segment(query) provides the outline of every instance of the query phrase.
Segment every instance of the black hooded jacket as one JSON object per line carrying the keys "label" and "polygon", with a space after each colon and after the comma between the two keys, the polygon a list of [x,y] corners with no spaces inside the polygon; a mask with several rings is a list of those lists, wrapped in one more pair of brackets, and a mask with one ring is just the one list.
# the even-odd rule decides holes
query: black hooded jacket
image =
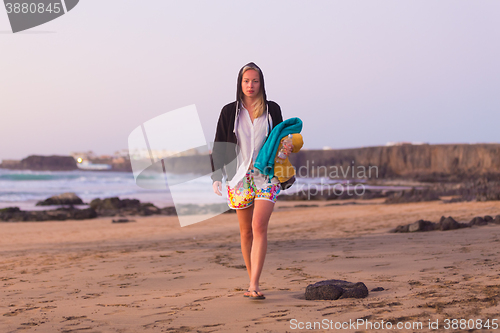
{"label": "black hooded jacket", "polygon": [[[237,81],[237,100],[226,105],[222,109],[218,120],[212,155],[213,172],[212,177],[212,181],[222,181],[224,173],[229,181],[236,174],[236,163],[230,163],[236,159],[237,153],[237,146],[238,144],[234,126],[237,115],[239,111],[239,105],[242,95],[241,83],[243,74],[243,68],[248,66],[256,68],[260,76],[260,82],[266,104],[267,111],[262,115],[268,117],[268,124],[272,122],[272,127],[269,132],[277,125],[283,121],[281,110],[278,104],[272,101],[267,101],[265,90],[263,74],[259,67],[253,63],[249,63],[240,69]],[[269,117],[271,118],[271,122],[269,122]]]}

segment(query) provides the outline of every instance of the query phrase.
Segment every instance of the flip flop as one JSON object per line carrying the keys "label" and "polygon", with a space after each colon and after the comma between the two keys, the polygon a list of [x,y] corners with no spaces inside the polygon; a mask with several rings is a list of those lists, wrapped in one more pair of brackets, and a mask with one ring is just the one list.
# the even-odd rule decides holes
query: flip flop
{"label": "flip flop", "polygon": [[[265,296],[254,290],[249,297],[251,299],[259,299],[257,300],[265,299]],[[256,296],[253,295],[255,294]]]}

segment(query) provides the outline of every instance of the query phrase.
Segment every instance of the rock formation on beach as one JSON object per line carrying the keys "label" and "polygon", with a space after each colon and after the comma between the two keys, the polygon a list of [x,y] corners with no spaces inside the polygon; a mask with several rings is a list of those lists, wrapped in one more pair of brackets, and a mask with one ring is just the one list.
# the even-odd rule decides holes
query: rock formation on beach
{"label": "rock formation on beach", "polygon": [[99,216],[134,215],[146,216],[158,214],[162,214],[161,209],[150,203],[142,203],[136,199],[120,199],[117,197],[110,198],[100,199],[99,198],[92,200],[89,206],[96,211]]}
{"label": "rock formation on beach", "polygon": [[405,225],[401,225],[392,230],[391,232],[398,233],[416,232],[420,232],[440,230],[442,231],[453,230],[464,228],[469,228],[475,226],[482,226],[492,224],[500,225],[500,214],[494,217],[488,216],[481,217],[479,216],[475,217],[467,223],[458,222],[450,216],[445,218],[443,215],[438,223],[430,222],[432,221],[419,220],[413,223]]}
{"label": "rock formation on beach", "polygon": [[37,202],[36,206],[40,206],[61,205],[82,205],[84,204],[81,198],[79,198],[75,193],[67,192],[69,193],[64,193],[59,195],[53,196],[42,201]]}
{"label": "rock formation on beach", "polygon": [[334,300],[346,298],[364,298],[368,296],[368,290],[365,284],[361,282],[354,283],[346,281],[332,279],[334,280],[327,280],[318,282],[307,286],[305,293],[305,300]]}
{"label": "rock formation on beach", "polygon": [[166,207],[161,209],[150,203],[142,203],[138,200],[134,199],[120,199],[116,197],[103,199],[93,199],[89,208],[79,209],[73,207],[74,204],[83,204],[82,200],[73,193],[64,193],[39,202],[39,205],[49,205],[70,206],[68,207],[62,207],[52,210],[30,211],[23,211],[16,207],[11,207],[0,209],[0,221],[9,222],[43,221],[56,220],[75,220],[90,219],[99,217],[116,216],[127,216],[172,215],[176,215],[176,211],[174,207]]}
{"label": "rock formation on beach", "polygon": [[9,208],[0,209],[0,221],[7,222],[24,222],[47,221],[79,220],[92,219],[97,217],[96,211],[90,208],[85,209],[67,208],[58,208],[54,210],[32,211],[23,211],[16,207],[7,207]]}
{"label": "rock formation on beach", "polygon": [[73,205],[78,205],[83,204],[83,201],[73,193],[63,193],[39,202],[37,205],[46,206],[52,205],[63,206],[52,210],[30,211],[23,211],[16,207],[9,207],[0,209],[0,221],[7,222],[43,221],[56,220],[73,220],[89,219],[100,217],[112,217],[164,215],[168,216],[183,215],[191,215],[204,214],[216,212],[223,212],[225,208],[227,213],[235,213],[235,210],[229,210],[226,204],[206,204],[202,205],[186,204],[175,207],[171,206],[160,208],[151,203],[142,203],[136,199],[120,199],[116,197],[101,199],[98,198],[91,201],[89,208],[81,209],[74,208]]}

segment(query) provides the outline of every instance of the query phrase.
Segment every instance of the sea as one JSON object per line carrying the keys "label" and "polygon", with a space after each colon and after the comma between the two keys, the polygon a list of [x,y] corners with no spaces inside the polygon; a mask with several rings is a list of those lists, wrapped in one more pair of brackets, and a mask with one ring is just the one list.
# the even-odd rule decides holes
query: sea
{"label": "sea", "polygon": [[125,172],[93,171],[76,170],[72,171],[40,171],[12,170],[0,169],[0,208],[11,207],[18,207],[23,210],[39,210],[48,208],[35,204],[52,196],[68,192],[73,192],[87,204],[95,198],[107,198],[114,197],[134,199],[138,199],[142,202],[151,202],[161,208],[174,205],[169,191],[158,189],[145,189],[136,185],[133,174]]}
{"label": "sea", "polygon": [[[176,204],[194,204],[201,205],[225,202],[226,198],[215,195],[212,189],[212,181],[209,176],[192,175],[187,177],[190,181],[185,183],[181,186],[161,186],[164,188],[145,188],[137,185],[132,173],[103,171],[85,171],[81,170],[69,171],[36,171],[0,169],[0,208],[13,207],[18,207],[23,210],[42,210],[48,208],[43,206],[36,206],[36,203],[52,196],[72,191],[86,203],[90,203],[93,199],[100,198],[118,197],[122,199],[137,199],[143,202],[150,202],[160,208],[174,205],[174,198]],[[323,178],[298,178],[296,184],[286,191],[282,191],[281,195],[286,195],[297,191],[327,186],[334,184],[342,184],[345,190],[355,191],[354,186],[348,185],[349,181],[337,180],[333,181]],[[165,184],[164,175],[154,176],[152,180],[158,184]],[[386,187],[363,185],[363,189],[382,189]],[[177,175],[167,175],[167,179],[175,179]],[[358,180],[358,184],[363,180]]]}

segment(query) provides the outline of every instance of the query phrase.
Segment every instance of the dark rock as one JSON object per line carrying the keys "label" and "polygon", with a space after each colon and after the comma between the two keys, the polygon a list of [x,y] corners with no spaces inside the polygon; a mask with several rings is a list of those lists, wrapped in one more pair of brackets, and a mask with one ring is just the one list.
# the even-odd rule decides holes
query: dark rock
{"label": "dark rock", "polygon": [[55,210],[33,211],[24,211],[13,209],[0,211],[0,221],[9,222],[41,221],[82,220],[96,218],[98,214],[92,208],[82,209],[77,209],[72,207],[70,208],[59,208]]}
{"label": "dark rock", "polygon": [[449,195],[457,195],[458,197],[457,201],[483,201],[500,200],[500,182],[494,179],[497,177],[484,176],[477,179],[469,180],[465,181],[458,185],[456,187],[453,191],[450,191]]}
{"label": "dark rock", "polygon": [[370,290],[372,292],[384,291],[385,289],[382,287],[377,287]]}
{"label": "dark rock", "polygon": [[169,206],[161,209],[161,214],[164,215],[177,215],[177,213],[175,207],[171,206]]}
{"label": "dark rock", "polygon": [[447,230],[453,230],[461,228],[469,227],[469,224],[459,223],[456,221],[450,216],[451,217],[446,217],[442,216],[439,223],[438,224],[438,230],[446,231]]}
{"label": "dark rock", "polygon": [[[165,207],[161,209],[150,203],[142,203],[138,200],[134,199],[125,199],[121,200],[116,197],[111,198],[101,199],[93,199],[90,204],[91,208],[95,209],[99,216],[112,216],[121,215],[119,216],[134,215],[146,216],[155,215],[168,215],[173,216],[178,214],[181,215],[190,215],[216,213],[223,213],[229,209],[226,203],[216,204],[197,205],[195,204],[187,204]],[[236,213],[232,209],[229,213]]]}
{"label": "dark rock", "polygon": [[[118,210],[121,208],[125,207],[125,202],[122,203],[122,199],[121,201],[118,197],[113,197],[111,198],[107,198],[102,200],[98,198],[91,201],[90,206],[92,208],[98,211],[114,210]],[[130,206],[139,206],[139,200],[132,201],[132,203],[129,199],[127,202]]]}
{"label": "dark rock", "polygon": [[474,217],[469,223],[470,226],[483,226],[488,224],[487,220],[486,222],[482,217]]}
{"label": "dark rock", "polygon": [[483,217],[484,221],[489,222],[493,220],[493,218],[492,217],[488,215],[489,216],[485,216]]}
{"label": "dark rock", "polygon": [[333,300],[345,298],[363,298],[368,296],[368,290],[364,283],[360,282],[356,283],[340,280],[325,280],[309,285],[306,287],[305,296],[306,300]]}
{"label": "dark rock", "polygon": [[66,219],[75,219],[77,220],[92,219],[97,217],[97,213],[93,209],[89,208],[85,209],[67,208],[59,208],[55,211],[61,212],[65,212],[67,217]]}
{"label": "dark rock", "polygon": [[396,233],[418,232],[427,231],[439,230],[444,231],[470,227],[471,225],[468,223],[460,223],[456,221],[451,217],[446,217],[442,216],[439,223],[434,223],[429,221],[421,220],[415,222],[407,225],[401,225],[390,231]]}
{"label": "dark rock", "polygon": [[408,232],[428,231],[432,231],[435,230],[436,226],[436,224],[432,222],[423,220],[419,220],[411,224],[409,224],[408,228]]}
{"label": "dark rock", "polygon": [[41,201],[37,202],[36,206],[60,205],[82,205],[84,204],[81,198],[80,198],[74,193],[68,192],[70,193],[64,193],[59,195],[53,196],[43,201]]}
{"label": "dark rock", "polygon": [[498,215],[490,222],[496,224],[500,224],[500,215]]}
{"label": "dark rock", "polygon": [[111,197],[113,198],[99,199],[95,199],[90,202],[90,207],[96,211],[99,216],[134,215],[146,216],[162,214],[162,210],[150,203],[142,203],[136,199],[124,199],[122,200],[117,197]]}
{"label": "dark rock", "polygon": [[112,223],[122,223],[135,222],[135,220],[126,219],[122,219],[114,220],[113,218]]}
{"label": "dark rock", "polygon": [[409,228],[410,224],[406,225],[402,225],[398,226],[394,229],[389,232],[398,233],[405,233],[409,232]]}
{"label": "dark rock", "polygon": [[0,209],[0,213],[13,213],[18,212],[20,211],[19,207],[8,207],[6,208]]}
{"label": "dark rock", "polygon": [[152,204],[150,203],[145,203],[141,205],[140,215],[146,216],[158,214],[161,214],[161,209],[160,209]]}

